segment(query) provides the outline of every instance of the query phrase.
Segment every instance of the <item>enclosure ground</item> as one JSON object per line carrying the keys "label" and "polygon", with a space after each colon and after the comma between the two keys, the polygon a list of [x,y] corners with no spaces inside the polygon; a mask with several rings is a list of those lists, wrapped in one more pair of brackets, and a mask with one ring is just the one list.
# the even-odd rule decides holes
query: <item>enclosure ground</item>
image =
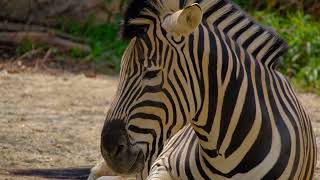
{"label": "enclosure ground", "polygon": [[[22,73],[10,74],[4,70],[0,72],[0,169],[7,168],[57,168],[80,167],[92,165],[99,159],[99,138],[105,115],[116,89],[117,83],[117,77],[105,76],[97,76],[94,78],[89,78],[83,75],[76,75],[68,73],[64,73],[57,75],[50,75],[46,73]],[[320,97],[312,94],[299,94],[299,98],[309,112],[312,120],[313,126],[317,136],[317,141],[320,142]],[[4,175],[0,175],[0,179],[36,179],[33,177],[12,177]],[[318,162],[316,179],[320,179],[320,163]],[[318,150],[320,146],[318,142]]]}

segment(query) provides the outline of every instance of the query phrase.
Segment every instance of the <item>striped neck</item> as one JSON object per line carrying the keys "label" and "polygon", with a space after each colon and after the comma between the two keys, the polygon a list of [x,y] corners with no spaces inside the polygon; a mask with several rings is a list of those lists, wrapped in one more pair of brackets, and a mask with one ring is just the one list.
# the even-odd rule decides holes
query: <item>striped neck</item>
{"label": "striped neck", "polygon": [[228,0],[206,0],[202,1],[198,1],[200,5],[204,12],[203,20],[209,25],[217,28],[227,36],[238,44],[251,55],[255,59],[261,62],[267,66],[274,68],[278,62],[281,56],[285,53],[287,49],[287,45],[285,41],[278,36],[273,30],[265,27],[255,21],[243,11],[239,7]]}

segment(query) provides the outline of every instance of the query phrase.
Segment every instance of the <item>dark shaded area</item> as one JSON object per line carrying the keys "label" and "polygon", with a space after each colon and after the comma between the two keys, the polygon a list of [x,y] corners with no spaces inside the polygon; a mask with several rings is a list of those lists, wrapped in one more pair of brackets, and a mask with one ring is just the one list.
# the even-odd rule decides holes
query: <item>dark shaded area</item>
{"label": "dark shaded area", "polygon": [[4,169],[0,170],[0,174],[4,175],[15,176],[24,176],[39,177],[51,179],[58,179],[65,180],[69,179],[76,180],[85,180],[87,179],[89,174],[90,174],[90,167],[82,167],[78,168],[67,168],[47,169]]}
{"label": "dark shaded area", "polygon": [[[107,7],[108,6],[117,6],[117,4],[114,5],[110,3],[106,4],[104,0],[40,0],[42,1],[36,0],[0,0],[1,11],[0,12],[0,20],[15,22],[22,22],[26,24],[42,24],[48,26],[55,26],[62,23],[70,21],[74,21],[83,24],[87,22],[87,21],[91,21],[98,24],[103,23],[112,17],[113,15]],[[111,9],[116,11],[116,8]]]}

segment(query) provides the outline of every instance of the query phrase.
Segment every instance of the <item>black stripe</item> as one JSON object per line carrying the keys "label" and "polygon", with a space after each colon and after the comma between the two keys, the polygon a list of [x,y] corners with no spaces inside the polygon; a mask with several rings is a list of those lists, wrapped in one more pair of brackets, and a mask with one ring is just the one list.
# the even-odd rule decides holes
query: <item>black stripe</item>
{"label": "black stripe", "polygon": [[[295,119],[291,113],[290,112],[284,101],[285,101],[284,99],[280,98],[278,98],[283,109],[285,113],[290,121],[295,133],[296,137],[295,142],[296,148],[296,152],[295,157],[293,163],[294,165],[289,177],[289,179],[293,179],[294,176],[297,170],[300,156],[301,151],[300,148],[300,140],[299,135],[300,135],[298,127],[300,125],[296,124]],[[280,89],[279,90],[278,88],[276,92],[278,97],[282,97],[280,95],[281,91],[283,95],[284,94],[286,93],[284,91],[280,84]],[[275,73],[276,81],[278,81],[281,85],[281,78],[276,74]],[[287,102],[291,101],[289,100],[286,98],[285,98]],[[277,84],[273,85],[276,86],[276,85]],[[292,108],[291,106],[290,108]],[[294,143],[293,141],[292,143]]]}
{"label": "black stripe", "polygon": [[[277,41],[272,44],[274,45],[270,47],[270,48],[264,56],[262,57],[261,62],[266,63],[264,62],[268,59],[266,58],[269,58],[271,54],[275,52],[282,44],[283,43],[279,40],[274,40]],[[273,62],[271,61],[270,63],[272,64]]]}
{"label": "black stripe", "polygon": [[206,180],[211,180],[211,178],[207,175],[203,169],[204,169],[201,164],[202,159],[201,156],[200,149],[200,145],[197,149],[196,147],[196,150],[194,154],[195,158],[195,159],[197,170],[199,170],[199,172],[202,178]]}
{"label": "black stripe", "polygon": [[[193,51],[193,44],[194,38],[192,34],[191,37],[189,39],[189,46],[190,60],[192,64],[192,67],[187,67],[189,68],[193,68],[194,72],[195,72],[196,80],[195,80],[191,74],[191,71],[188,72],[190,72],[189,75],[191,87],[192,92],[195,92],[196,90],[194,85],[195,83],[199,85],[200,87],[200,80],[199,73],[196,66],[196,63],[200,63],[200,61],[196,62]],[[197,98],[195,93],[192,93],[194,101],[194,107],[198,108],[198,103]]]}
{"label": "black stripe", "polygon": [[245,19],[246,17],[242,15],[243,16],[240,16],[233,20],[234,21],[222,30],[226,33],[227,33],[238,24],[242,22],[241,21]]}
{"label": "black stripe", "polygon": [[[175,70],[174,69],[173,74],[178,86],[179,86],[180,90],[179,92],[181,92],[183,96],[183,100],[184,99],[187,106],[187,112],[190,112],[190,105],[188,100],[189,98],[186,93],[184,88]],[[178,95],[177,98],[181,99],[180,95],[179,97]]]}
{"label": "black stripe", "polygon": [[215,158],[219,155],[220,155],[217,149],[209,150],[211,149],[206,149],[202,147],[201,147],[203,152],[211,158]]}
{"label": "black stripe", "polygon": [[252,56],[255,58],[257,58],[258,53],[263,49],[266,44],[270,41],[272,37],[270,36],[262,43],[252,52]]}
{"label": "black stripe", "polygon": [[216,26],[217,26],[223,21],[235,12],[238,11],[233,7],[230,9],[222,15],[215,21],[212,23]]}
{"label": "black stripe", "polygon": [[[128,107],[126,106],[135,100],[134,96],[135,97],[138,97],[138,94],[140,94],[140,84],[136,82],[140,82],[137,80],[141,77],[137,76],[137,78],[136,78],[131,82],[134,82],[130,84],[129,88],[125,88],[126,91],[121,92],[121,96],[118,100],[117,105],[116,103],[115,107],[121,107],[119,106]],[[116,108],[113,113],[113,115],[116,114],[118,114],[121,108]],[[127,82],[131,79],[129,77],[126,82],[123,83],[125,84],[129,84],[129,82]]]}
{"label": "black stripe", "polygon": [[[222,65],[221,79],[223,83],[225,82],[228,69],[231,63],[232,60],[233,64],[233,71],[236,64],[236,60],[237,60],[232,49],[231,41],[230,40],[227,36],[223,38],[226,40],[222,41],[221,40],[222,52]],[[223,34],[220,35],[220,33],[217,35],[220,37],[222,37]],[[229,52],[230,50],[230,54]]]}
{"label": "black stripe", "polygon": [[169,46],[165,46],[165,50],[163,56],[161,55],[160,61],[159,64],[160,67],[164,67],[165,62],[166,64],[165,60],[167,59],[169,51]]}
{"label": "black stripe", "polygon": [[[181,152],[181,149],[179,149],[181,144],[179,143],[186,137],[184,136],[188,129],[184,129],[182,133],[177,137],[175,137],[175,141],[173,142],[169,141],[170,144],[171,142],[171,148],[170,146],[167,150],[169,150],[170,147],[170,149],[172,153],[170,153],[168,159],[172,161],[173,160],[175,159],[174,156],[178,155],[175,153],[180,152]],[[180,176],[180,172],[179,165],[173,170],[176,170],[178,176]],[[170,168],[172,172],[172,170],[171,163],[169,163],[169,170]]]}
{"label": "black stripe", "polygon": [[[248,152],[241,161],[236,168],[231,171],[228,175],[228,177],[230,177],[235,174],[238,173],[245,173],[249,171],[255,167],[260,163],[262,162],[269,152],[271,147],[271,144],[270,137],[272,137],[272,133],[269,114],[268,113],[264,99],[263,90],[262,91],[261,73],[260,66],[257,65],[255,69],[256,84],[252,85],[256,86],[259,100],[259,105],[262,115],[262,121],[261,128],[257,137],[257,138],[252,146]],[[233,144],[237,143],[235,137],[241,135],[241,129],[238,129],[242,126],[238,126],[236,130],[237,133],[233,136],[231,144]],[[246,112],[242,111],[244,112],[240,115],[243,116],[240,118],[244,118],[249,114],[242,114]],[[245,105],[246,108],[252,108],[251,105]],[[227,149],[226,153],[230,153],[230,149]],[[244,126],[241,127],[244,128]]]}
{"label": "black stripe", "polygon": [[130,115],[130,119],[137,119],[135,118],[145,119],[149,121],[149,120],[156,121],[157,121],[160,127],[160,133],[161,134],[157,133],[157,137],[159,137],[158,144],[158,150],[156,155],[158,156],[161,151],[163,147],[164,142],[163,133],[164,129],[163,128],[163,123],[162,119],[158,116],[153,114],[144,113],[140,112],[141,113],[137,113],[131,116]]}
{"label": "black stripe", "polygon": [[256,31],[258,32],[256,32],[252,35],[244,42],[243,41],[242,47],[245,49],[247,49],[249,46],[253,41],[258,39],[260,35],[264,32],[262,28],[260,28]]}
{"label": "black stripe", "polygon": [[[137,84],[134,88],[133,86],[134,91],[127,96],[123,96],[127,98],[124,98],[125,102],[124,104],[119,104],[116,109],[116,114],[118,114],[121,109],[123,110],[128,108],[128,106],[132,105],[133,102],[141,96],[141,88],[139,84]],[[121,107],[123,108],[120,108]]]}
{"label": "black stripe", "polygon": [[188,157],[192,157],[191,154],[193,152],[192,150],[193,146],[196,146],[196,148],[198,147],[198,143],[196,141],[197,137],[193,132],[192,134],[193,130],[194,129],[188,128],[191,129],[191,134],[189,135],[189,139],[191,135],[191,139],[187,148],[186,160],[185,165],[186,163],[185,171],[187,178],[193,180],[191,179],[195,179],[191,171],[190,166],[194,164],[194,162],[190,162],[190,158]]}
{"label": "black stripe", "polygon": [[212,15],[213,13],[220,9],[228,3],[224,0],[221,0],[215,4],[211,7],[204,13],[203,18],[205,19]]}
{"label": "black stripe", "polygon": [[272,113],[276,121],[276,127],[279,133],[280,133],[281,147],[280,154],[278,159],[272,168],[263,178],[263,180],[278,179],[286,168],[288,161],[290,157],[291,145],[292,143],[290,138],[290,134],[288,129],[284,122],[276,104],[275,99],[277,99],[280,97],[277,97],[273,94],[271,88],[275,91],[279,90],[275,87],[271,87],[271,80],[273,80],[273,84],[275,85],[274,79],[273,79],[271,74],[269,75],[270,71],[266,71],[266,79],[268,83],[266,84],[270,84],[268,91],[269,99],[271,105]]}
{"label": "black stripe", "polygon": [[157,39],[159,44],[158,45],[158,54],[157,52],[158,56],[156,59],[158,59],[155,63],[156,66],[160,66],[162,61],[163,51],[164,47],[162,46],[164,46],[162,41],[158,39]]}
{"label": "black stripe", "polygon": [[249,22],[248,24],[235,33],[232,37],[234,40],[237,40],[240,36],[242,34],[254,25],[254,23],[253,22]]}
{"label": "black stripe", "polygon": [[150,170],[150,168],[152,164],[152,159],[154,158],[152,158],[155,154],[156,146],[157,132],[156,134],[155,130],[151,129],[146,129],[138,127],[133,125],[129,125],[128,130],[132,131],[136,133],[143,134],[151,134],[153,138],[151,151],[150,154],[150,158],[145,160],[147,160],[148,161],[147,165],[148,169],[148,173]]}
{"label": "black stripe", "polygon": [[143,107],[147,107],[145,108],[152,107],[159,108],[165,111],[166,117],[166,125],[168,122],[169,116],[169,112],[167,106],[162,102],[155,101],[151,100],[145,100],[145,101],[135,104],[131,109],[130,107],[129,112],[133,112],[135,109]]}
{"label": "black stripe", "polygon": [[[166,138],[164,139],[167,139],[171,137],[172,133],[172,129],[176,126],[177,120],[177,112],[175,102],[171,96],[171,95],[168,91],[167,89],[163,89],[163,92],[169,100],[171,105],[171,109],[172,108],[170,112],[172,112],[172,114],[173,118],[171,123],[172,123],[169,127],[167,131]],[[168,123],[169,118],[166,122],[167,125]]]}
{"label": "black stripe", "polygon": [[[173,90],[174,94],[176,97],[178,101],[178,102],[181,112],[183,118],[182,120],[183,124],[186,124],[187,120],[186,114],[181,101],[182,98],[179,97],[179,94],[175,88],[175,86],[170,79],[168,79],[168,83],[172,90]],[[180,119],[179,121],[181,121]]]}
{"label": "black stripe", "polygon": [[[198,70],[196,65],[202,63],[202,59],[196,59],[196,58],[193,51],[194,47],[194,36],[192,33],[189,38],[189,49],[190,59],[192,63],[193,67],[194,70],[197,78],[197,81],[200,82],[200,75],[199,77],[200,72]],[[200,37],[199,39],[198,42],[203,42],[203,40],[201,41]],[[200,31],[200,26],[199,29]]]}
{"label": "black stripe", "polygon": [[186,70],[182,67],[182,63],[185,63],[181,61],[185,61],[185,59],[181,58],[179,55],[178,51],[176,50],[177,57],[176,62],[177,60],[176,64],[177,64],[182,75],[181,79],[182,78],[185,78],[183,79],[187,82]]}
{"label": "black stripe", "polygon": [[[216,43],[222,43],[217,40],[222,40],[220,39],[215,39],[213,34],[210,31],[209,38],[210,43],[209,62],[208,70],[209,84],[209,94],[210,92],[209,101],[209,105],[208,103],[209,110],[207,119],[207,123],[204,128],[204,129],[206,132],[210,132],[211,130],[214,119],[216,113],[217,103],[218,89],[217,71],[216,73],[217,65],[217,47]],[[215,29],[217,34],[218,31]]]}
{"label": "black stripe", "polygon": [[[242,127],[241,131],[235,131],[236,134],[234,138],[236,139],[235,141],[241,143],[247,131],[251,126],[250,126],[254,118],[255,113],[255,109],[252,107],[255,107],[253,91],[252,86],[252,82],[250,81],[250,77],[248,77],[248,91],[244,94],[239,94],[240,89],[243,79],[244,81],[244,76],[250,75],[249,70],[245,75],[242,67],[240,61],[239,63],[240,69],[238,79],[236,76],[236,67],[233,68],[231,78],[226,90],[222,106],[221,119],[219,138],[218,140],[217,147],[219,149],[226,134],[231,120],[232,115],[233,115],[236,102],[239,96],[246,96],[244,104],[243,111],[248,110],[248,116],[240,117],[238,126]],[[230,144],[230,149],[234,149],[240,144]],[[234,54],[232,51],[233,59],[231,60],[237,60]],[[227,154],[225,156],[227,157],[231,154]],[[246,128],[243,127],[248,127]]]}
{"label": "black stripe", "polygon": [[176,160],[177,173],[179,177],[180,175],[180,169],[179,167],[183,166],[185,169],[188,164],[187,163],[187,159],[188,159],[190,158],[186,156],[182,156],[182,153],[186,147],[186,143],[188,143],[187,139],[188,140],[190,136],[190,134],[191,134],[193,130],[190,127],[188,130],[187,128],[184,134],[183,132],[183,139],[182,139],[183,144],[178,143],[180,144],[177,147],[179,148]]}
{"label": "black stripe", "polygon": [[[189,83],[191,87],[190,87],[192,94],[193,101],[191,101],[187,100],[188,111],[190,112],[190,103],[194,102],[193,107],[197,107],[197,99],[195,94],[194,81],[192,74],[192,70],[190,69],[193,68],[189,66],[190,62],[190,60],[189,62],[184,52],[183,54],[184,58],[186,61],[186,66],[187,72],[189,79]],[[185,47],[185,46],[184,44],[181,48],[181,50],[182,52]],[[196,73],[196,69],[193,69],[195,73]],[[190,96],[189,98],[191,98]]]}

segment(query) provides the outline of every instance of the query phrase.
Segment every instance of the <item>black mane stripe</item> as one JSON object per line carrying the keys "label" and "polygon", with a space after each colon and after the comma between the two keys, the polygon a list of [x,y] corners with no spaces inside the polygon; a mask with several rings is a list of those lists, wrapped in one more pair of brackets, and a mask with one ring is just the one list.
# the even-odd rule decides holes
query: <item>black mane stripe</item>
{"label": "black mane stripe", "polygon": [[[144,33],[145,26],[131,24],[130,21],[136,19],[143,19],[142,13],[148,11],[158,15],[160,14],[159,9],[166,7],[170,9],[181,9],[181,7],[195,2],[199,3],[204,12],[203,21],[209,21],[214,26],[218,27],[227,36],[231,38],[257,60],[269,67],[274,67],[285,53],[288,47],[286,42],[281,38],[271,29],[263,26],[255,21],[235,4],[228,0],[180,0],[175,3],[172,3],[173,0],[131,0],[129,3],[124,15],[122,25],[122,39],[130,39]],[[169,5],[175,4],[176,7],[167,7]]]}
{"label": "black mane stripe", "polygon": [[125,10],[122,21],[121,34],[121,38],[125,40],[129,40],[138,35],[144,33],[144,28],[143,26],[135,25],[131,24],[130,21],[139,18],[143,18],[143,14],[141,14],[147,10],[148,10],[154,13],[158,14],[157,9],[157,8],[153,6],[156,5],[156,0],[132,0],[128,2],[128,5],[126,10]]}

